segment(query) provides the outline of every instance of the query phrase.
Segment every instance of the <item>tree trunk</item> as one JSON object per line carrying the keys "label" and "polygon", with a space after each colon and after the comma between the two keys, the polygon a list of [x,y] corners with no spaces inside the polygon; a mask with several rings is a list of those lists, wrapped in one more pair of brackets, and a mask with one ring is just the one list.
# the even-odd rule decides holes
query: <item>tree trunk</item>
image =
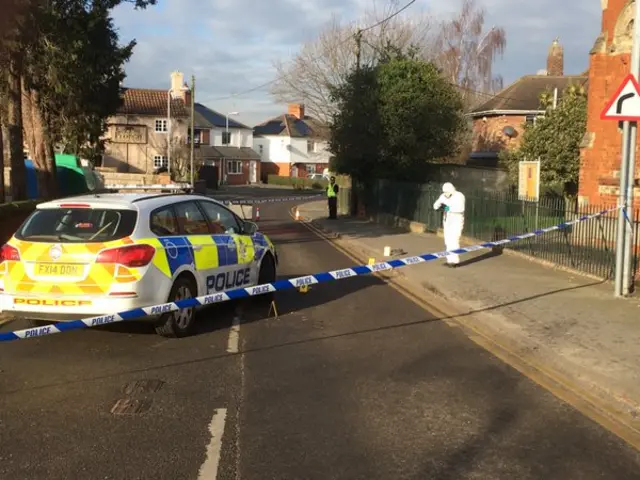
{"label": "tree trunk", "polygon": [[8,68],[5,69],[6,93],[3,99],[3,123],[5,158],[4,164],[11,166],[11,176],[10,181],[13,201],[27,199],[26,169],[24,159],[24,150],[22,120],[21,95],[22,91],[20,77],[21,64],[19,60],[12,58],[8,63]]}
{"label": "tree trunk", "polygon": [[[0,204],[5,203],[5,176],[4,147],[4,142],[3,140],[5,127],[2,119],[2,115],[0,113]],[[2,101],[0,98],[0,102]]]}
{"label": "tree trunk", "polygon": [[37,174],[39,197],[48,199],[56,197],[58,193],[54,151],[47,122],[38,101],[38,93],[32,89],[24,88],[22,98],[25,137]]}

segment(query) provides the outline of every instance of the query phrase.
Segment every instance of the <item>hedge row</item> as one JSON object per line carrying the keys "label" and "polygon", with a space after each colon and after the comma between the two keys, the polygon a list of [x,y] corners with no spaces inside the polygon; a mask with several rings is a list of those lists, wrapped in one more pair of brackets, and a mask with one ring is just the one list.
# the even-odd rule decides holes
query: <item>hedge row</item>
{"label": "hedge row", "polygon": [[305,178],[288,177],[275,175],[268,175],[267,182],[268,184],[277,185],[289,185],[299,189],[317,189],[321,190],[325,188],[327,184],[327,180],[313,180]]}

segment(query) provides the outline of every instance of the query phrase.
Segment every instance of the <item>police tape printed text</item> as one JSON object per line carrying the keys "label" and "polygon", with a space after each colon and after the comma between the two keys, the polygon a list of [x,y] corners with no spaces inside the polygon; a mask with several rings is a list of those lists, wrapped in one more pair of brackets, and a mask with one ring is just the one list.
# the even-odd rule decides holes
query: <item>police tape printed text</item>
{"label": "police tape printed text", "polygon": [[[460,239],[464,226],[465,197],[461,192],[457,191],[451,183],[445,183],[442,188],[443,193],[436,201],[433,206],[435,210],[444,209],[443,224],[445,247],[446,251],[452,251],[460,249]],[[460,262],[458,254],[448,254],[447,259],[447,265],[456,265]]]}

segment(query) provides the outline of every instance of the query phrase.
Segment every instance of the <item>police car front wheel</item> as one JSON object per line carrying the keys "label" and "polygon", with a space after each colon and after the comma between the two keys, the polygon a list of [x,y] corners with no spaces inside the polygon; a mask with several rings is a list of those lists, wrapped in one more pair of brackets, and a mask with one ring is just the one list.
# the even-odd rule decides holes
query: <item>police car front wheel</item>
{"label": "police car front wheel", "polygon": [[[192,334],[195,324],[195,308],[184,309],[166,313],[160,317],[155,328],[158,334],[166,337],[177,338],[188,336]],[[176,280],[169,295],[168,302],[174,302],[195,297],[197,290],[195,286],[195,282],[185,277],[181,277]]]}

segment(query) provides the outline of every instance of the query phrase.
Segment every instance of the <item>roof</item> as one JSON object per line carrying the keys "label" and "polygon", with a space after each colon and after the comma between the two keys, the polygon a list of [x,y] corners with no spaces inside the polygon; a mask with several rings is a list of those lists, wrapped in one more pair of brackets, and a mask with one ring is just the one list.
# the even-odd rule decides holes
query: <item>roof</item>
{"label": "roof", "polygon": [[203,145],[198,148],[199,155],[206,158],[219,158],[243,160],[260,160],[261,158],[259,154],[249,147],[218,146],[207,146]]}
{"label": "roof", "polygon": [[[227,117],[226,115],[213,110],[199,103],[195,103],[194,110],[195,108],[195,118],[194,122],[196,127],[203,128],[226,127]],[[232,128],[246,129],[251,130],[251,128],[241,123],[236,121],[229,117],[228,122],[229,127]]]}
{"label": "roof", "polygon": [[254,136],[284,136],[302,138],[324,138],[326,135],[326,127],[322,125],[319,121],[308,116],[304,116],[304,118],[300,119],[292,115],[284,114],[266,121],[254,127]]}
{"label": "roof", "polygon": [[534,112],[540,111],[540,94],[547,90],[552,90],[557,87],[560,97],[565,88],[571,84],[581,85],[588,88],[588,76],[581,75],[557,76],[535,75],[529,75],[521,78],[473,109],[470,114],[471,116],[488,114],[492,112],[501,113],[516,112],[520,113],[527,112],[535,113]]}
{"label": "roof", "polygon": [[[120,114],[143,115],[163,117],[167,117],[167,100],[168,90],[153,89],[123,88],[121,91],[122,103],[116,112]],[[189,112],[185,102],[180,99],[172,99],[171,104],[171,117],[189,117]]]}
{"label": "roof", "polygon": [[[38,205],[37,209],[57,208],[62,204],[89,204],[96,208],[115,209],[140,209],[140,206],[144,205],[144,209],[153,209],[165,205],[187,200],[202,199],[202,195],[177,194],[155,193],[106,193],[102,194],[83,195],[65,198],[42,203]],[[145,203],[138,203],[142,201]]]}

